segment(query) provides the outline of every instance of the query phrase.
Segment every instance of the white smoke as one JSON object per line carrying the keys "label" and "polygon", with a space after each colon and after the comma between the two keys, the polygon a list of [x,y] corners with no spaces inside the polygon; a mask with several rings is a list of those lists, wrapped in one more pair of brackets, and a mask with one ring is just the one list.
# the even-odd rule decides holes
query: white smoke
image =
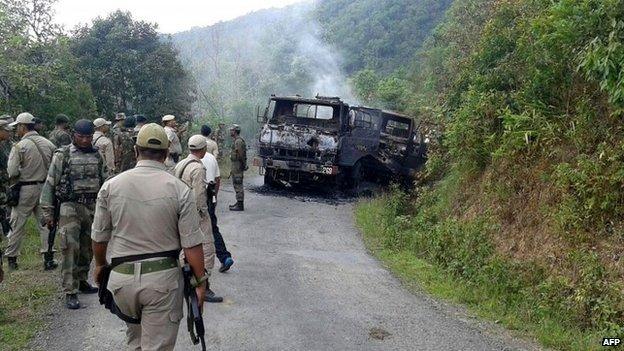
{"label": "white smoke", "polygon": [[[306,29],[299,38],[297,54],[305,58],[308,66],[307,70],[313,80],[309,88],[310,92],[314,95],[329,96],[335,96],[339,97],[344,101],[350,104],[359,104],[342,69],[342,59],[338,52],[322,41],[321,36],[321,29],[316,20],[312,19],[305,23]],[[311,18],[314,14],[309,14]]]}

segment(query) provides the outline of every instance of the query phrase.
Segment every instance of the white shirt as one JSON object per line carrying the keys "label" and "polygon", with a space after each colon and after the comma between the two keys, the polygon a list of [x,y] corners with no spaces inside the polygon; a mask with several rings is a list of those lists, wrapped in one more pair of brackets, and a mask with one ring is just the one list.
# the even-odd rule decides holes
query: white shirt
{"label": "white shirt", "polygon": [[202,160],[201,160],[206,170],[206,180],[205,178],[206,183],[214,182],[217,177],[220,177],[220,172],[218,163],[214,155],[207,152]]}

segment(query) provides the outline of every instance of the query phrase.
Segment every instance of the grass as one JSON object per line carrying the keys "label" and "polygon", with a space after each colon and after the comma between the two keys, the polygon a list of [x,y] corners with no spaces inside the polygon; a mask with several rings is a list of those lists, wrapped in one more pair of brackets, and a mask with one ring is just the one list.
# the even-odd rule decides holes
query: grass
{"label": "grass", "polygon": [[[560,350],[602,350],[601,337],[614,337],[609,335],[602,335],[600,331],[589,329],[583,329],[570,323],[569,312],[559,311],[552,307],[540,305],[541,300],[525,292],[531,288],[521,286],[516,289],[509,289],[510,281],[516,282],[521,280],[516,278],[486,279],[466,279],[453,273],[453,270],[418,256],[410,246],[404,247],[388,245],[389,237],[396,236],[396,228],[389,229],[387,223],[387,197],[360,202],[356,209],[356,222],[363,234],[364,241],[369,250],[389,268],[403,283],[411,291],[423,291],[435,297],[457,304],[465,305],[470,312],[482,318],[499,323],[523,336],[527,336],[535,339],[545,346]],[[409,226],[402,226],[404,233],[398,234],[404,238],[414,235]],[[502,272],[510,273],[501,269]]]}
{"label": "grass", "polygon": [[59,285],[59,276],[58,269],[52,272],[43,272],[42,258],[39,252],[40,243],[38,234],[33,219],[27,223],[27,230],[28,234],[22,245],[21,254],[18,260],[19,270],[12,272],[7,272],[8,268],[5,261],[3,268],[5,269],[5,280],[0,285],[0,350],[24,350],[38,330],[42,327],[44,319],[40,317],[46,314],[50,307],[52,301],[56,299]]}

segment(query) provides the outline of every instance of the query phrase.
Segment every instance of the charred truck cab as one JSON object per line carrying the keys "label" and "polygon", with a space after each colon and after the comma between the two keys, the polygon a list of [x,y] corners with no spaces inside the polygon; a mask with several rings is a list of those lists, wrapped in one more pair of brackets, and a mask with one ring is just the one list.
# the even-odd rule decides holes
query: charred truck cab
{"label": "charred truck cab", "polygon": [[258,141],[258,153],[254,160],[254,165],[259,167],[267,185],[275,185],[280,182],[295,183],[323,183],[342,186],[356,186],[364,180],[386,181],[398,177],[412,178],[425,161],[425,148],[411,118],[387,111],[363,107],[351,107],[336,97],[318,97],[309,99],[298,96],[290,97],[271,96],[268,106],[262,114],[258,109],[258,121],[263,124]]}

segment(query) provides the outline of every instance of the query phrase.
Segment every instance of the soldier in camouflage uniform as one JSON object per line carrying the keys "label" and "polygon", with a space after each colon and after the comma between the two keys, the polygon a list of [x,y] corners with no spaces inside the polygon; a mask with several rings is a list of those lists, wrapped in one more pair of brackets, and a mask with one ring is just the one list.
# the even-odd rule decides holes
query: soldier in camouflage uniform
{"label": "soldier in camouflage uniform", "polygon": [[[6,236],[8,233],[8,220],[7,215],[8,211],[6,202],[7,202],[6,192],[9,183],[9,179],[6,169],[7,171],[8,152],[5,153],[3,149],[0,152],[0,223],[2,223],[0,237],[0,243],[2,240],[2,236]],[[10,146],[10,140],[12,133],[12,129],[9,125],[9,121],[5,119],[0,119],[0,142],[4,143],[8,142]],[[3,281],[4,275],[2,264],[2,251],[0,248],[0,283]]]}
{"label": "soldier in camouflage uniform", "polygon": [[60,234],[60,244],[63,255],[62,264],[62,286],[66,296],[66,306],[70,309],[77,309],[81,307],[76,293],[96,293],[97,289],[89,284],[87,280],[92,256],[91,228],[97,194],[108,173],[106,166],[97,148],[92,146],[94,126],[91,121],[83,119],[76,122],[74,128],[74,140],[73,144],[60,148],[55,152],[41,196],[40,202],[43,210],[44,218],[49,226],[53,226],[55,205],[60,206],[58,224],[58,230]]}
{"label": "soldier in camouflage uniform", "polygon": [[234,124],[230,129],[230,134],[233,139],[230,156],[231,162],[231,173],[230,173],[236,195],[236,204],[229,206],[230,211],[244,211],[244,194],[243,181],[244,173],[247,169],[246,143],[245,142],[240,135],[241,129],[239,125]]}
{"label": "soldier in camouflage uniform", "polygon": [[132,138],[132,132],[133,128],[129,129],[125,127],[126,117],[124,113],[118,113],[115,120],[115,124],[112,130],[112,139],[115,158],[115,169],[118,174],[132,168],[136,165],[136,157],[134,151],[134,142]]}
{"label": "soldier in camouflage uniform", "polygon": [[71,135],[68,131],[69,118],[65,114],[60,114],[56,116],[55,129],[50,132],[48,139],[58,148],[72,143]]}

